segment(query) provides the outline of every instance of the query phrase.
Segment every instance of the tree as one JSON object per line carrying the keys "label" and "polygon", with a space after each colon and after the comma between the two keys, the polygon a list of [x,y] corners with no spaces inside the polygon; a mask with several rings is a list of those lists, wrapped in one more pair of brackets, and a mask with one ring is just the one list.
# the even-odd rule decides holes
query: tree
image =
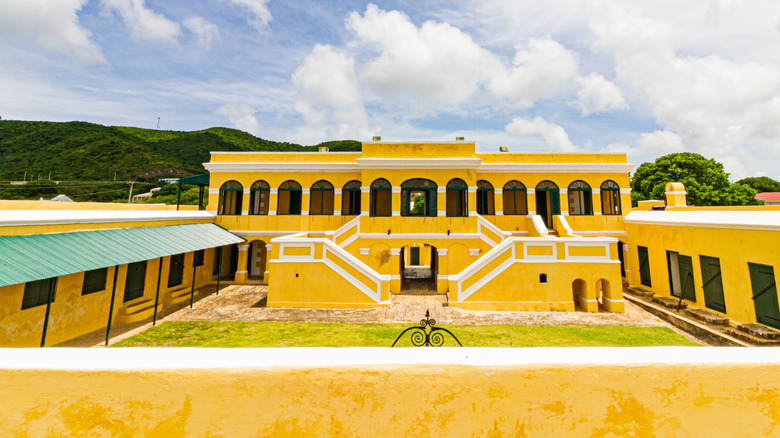
{"label": "tree", "polygon": [[722,164],[712,159],[707,159],[699,154],[687,152],[671,154],[661,157],[650,163],[644,163],[637,168],[631,179],[632,202],[635,206],[638,200],[659,199],[665,199],[665,187],[668,182],[682,182],[686,187],[688,203],[697,206],[752,205],[760,205],[761,201],[754,199],[756,190],[747,185],[737,183],[731,184],[728,178],[729,174],[724,171]]}
{"label": "tree", "polygon": [[760,177],[753,177],[743,178],[736,183],[748,186],[754,189],[759,193],[768,192],[780,192],[780,182],[777,181],[765,176]]}
{"label": "tree", "polygon": [[413,200],[413,204],[412,208],[410,212],[411,215],[424,215],[425,197],[423,194],[417,194]]}

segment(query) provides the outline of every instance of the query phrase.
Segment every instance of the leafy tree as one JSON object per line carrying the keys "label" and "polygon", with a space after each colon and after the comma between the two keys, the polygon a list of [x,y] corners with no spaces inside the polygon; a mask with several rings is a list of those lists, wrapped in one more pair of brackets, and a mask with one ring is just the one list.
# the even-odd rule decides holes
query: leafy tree
{"label": "leafy tree", "polygon": [[746,185],[737,183],[731,184],[728,178],[729,174],[724,171],[723,164],[711,159],[707,159],[699,154],[687,152],[671,154],[661,157],[650,163],[644,163],[638,167],[631,179],[632,202],[635,206],[638,200],[659,199],[665,199],[665,187],[668,182],[680,182],[685,185],[687,193],[687,200],[689,204],[700,206],[751,205],[758,205],[762,202],[754,199],[756,190]]}
{"label": "leafy tree", "polygon": [[748,186],[754,189],[759,193],[766,192],[780,192],[780,182],[777,181],[765,176],[760,177],[753,177],[743,178],[736,183]]}
{"label": "leafy tree", "polygon": [[422,215],[424,212],[424,205],[425,197],[423,194],[419,194],[414,197],[413,204],[412,208],[410,212],[411,215]]}
{"label": "leafy tree", "polygon": [[[172,184],[166,184],[161,187],[160,190],[156,190],[148,200],[142,202],[142,203],[175,205],[177,201],[178,184],[174,183]],[[180,205],[198,205],[199,190],[198,186],[193,185],[183,184],[181,192]],[[204,191],[204,205],[208,200],[208,192]]]}

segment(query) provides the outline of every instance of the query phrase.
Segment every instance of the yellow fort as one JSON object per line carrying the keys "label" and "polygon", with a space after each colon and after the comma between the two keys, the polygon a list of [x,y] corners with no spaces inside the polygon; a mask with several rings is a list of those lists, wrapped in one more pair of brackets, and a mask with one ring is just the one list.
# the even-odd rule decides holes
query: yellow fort
{"label": "yellow fort", "polygon": [[475,143],[459,140],[452,142],[421,143],[363,142],[362,152],[277,153],[213,152],[205,166],[210,173],[209,210],[216,212],[216,224],[247,240],[229,253],[231,274],[237,283],[260,282],[268,284],[268,307],[368,308],[389,305],[390,295],[408,290],[446,295],[449,306],[478,310],[553,311],[600,311],[623,312],[622,286],[625,234],[623,217],[630,209],[629,171],[633,168],[624,154],[477,153]]}

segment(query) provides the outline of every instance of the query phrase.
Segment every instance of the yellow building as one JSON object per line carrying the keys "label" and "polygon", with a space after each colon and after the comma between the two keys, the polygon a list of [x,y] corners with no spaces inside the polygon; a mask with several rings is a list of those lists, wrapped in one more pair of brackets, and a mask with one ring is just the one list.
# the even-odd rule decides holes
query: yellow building
{"label": "yellow building", "polygon": [[215,152],[205,166],[210,173],[209,210],[217,212],[216,223],[248,241],[239,247],[235,281],[268,283],[268,307],[341,307],[364,308],[388,305],[390,294],[421,288],[447,295],[450,306],[470,309],[590,311],[623,311],[621,284],[622,239],[625,233],[622,217],[630,208],[629,172],[633,167],[622,154],[477,153],[474,142],[396,143],[376,141],[363,143],[362,152],[278,153]]}
{"label": "yellow building", "polygon": [[743,324],[758,323],[780,329],[780,317],[774,267],[780,264],[780,207],[770,206],[730,207],[695,207],[686,205],[685,189],[682,184],[673,183],[666,186],[667,202],[651,201],[640,203],[640,208],[629,213],[625,218],[629,252],[627,279],[632,287],[647,289],[660,296],[680,298],[689,306],[710,310]]}
{"label": "yellow building", "polygon": [[445,295],[449,306],[475,310],[623,312],[622,282],[662,295],[681,296],[689,305],[711,309],[741,323],[758,323],[780,328],[780,318],[773,266],[779,263],[780,207],[704,208],[686,206],[683,185],[669,184],[666,204],[650,200],[631,212],[628,163],[625,154],[477,153],[474,142],[398,143],[376,141],[363,143],[362,152],[270,153],[214,152],[206,167],[210,174],[196,177],[201,184],[210,184],[206,211],[180,210],[165,206],[74,203],[58,204],[0,200],[0,346],[52,345],[115,323],[147,319],[164,304],[192,299],[193,289],[219,280],[242,284],[268,284],[268,307],[373,308],[389,305],[391,294],[413,292]]}

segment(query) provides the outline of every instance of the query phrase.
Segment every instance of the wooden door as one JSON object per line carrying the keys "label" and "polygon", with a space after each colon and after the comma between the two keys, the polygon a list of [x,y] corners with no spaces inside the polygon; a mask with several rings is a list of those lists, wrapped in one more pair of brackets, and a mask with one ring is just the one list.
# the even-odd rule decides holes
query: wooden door
{"label": "wooden door", "polygon": [[776,285],[772,266],[749,263],[749,269],[753,293],[752,298],[754,301],[757,322],[776,328],[780,329],[780,309],[778,306],[778,301]]}
{"label": "wooden door", "polygon": [[719,259],[714,257],[700,256],[700,260],[702,275],[702,285],[704,293],[705,307],[724,313],[726,313],[726,311]]}
{"label": "wooden door", "polygon": [[147,262],[145,261],[128,264],[124,293],[124,302],[130,301],[134,299],[142,297],[144,293]]}

